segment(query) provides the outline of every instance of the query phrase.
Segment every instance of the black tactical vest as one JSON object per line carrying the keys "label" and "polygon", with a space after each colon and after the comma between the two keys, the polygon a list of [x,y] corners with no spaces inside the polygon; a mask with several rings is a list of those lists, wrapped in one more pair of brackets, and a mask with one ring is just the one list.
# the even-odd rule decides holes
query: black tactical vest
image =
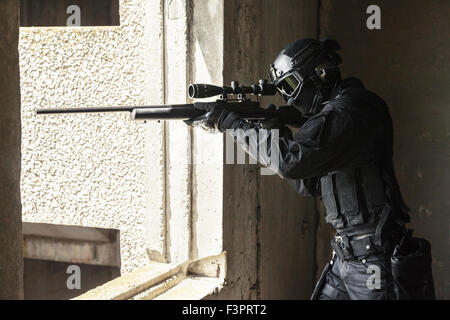
{"label": "black tactical vest", "polygon": [[[380,123],[379,130],[374,132],[373,139],[366,144],[373,146],[372,154],[374,162],[365,166],[353,167],[332,172],[320,178],[322,199],[327,211],[326,220],[336,229],[338,233],[350,235],[366,232],[375,232],[379,242],[382,230],[386,226],[394,226],[403,225],[410,220],[408,213],[409,209],[403,201],[394,171],[392,160],[392,121],[383,101],[373,93],[360,89],[364,87],[358,79],[349,79],[343,81],[337,91],[337,95],[334,99],[340,96],[345,97],[347,90],[352,99],[348,99],[340,103],[352,113],[369,114]],[[339,104],[335,102],[335,108],[340,108]]]}
{"label": "black tactical vest", "polygon": [[372,164],[368,166],[336,171],[320,178],[321,185],[322,199],[327,211],[326,220],[329,223],[340,233],[350,233],[354,230],[375,230],[380,220],[383,211],[391,202],[387,195],[387,187],[383,178],[382,168],[377,164]]}

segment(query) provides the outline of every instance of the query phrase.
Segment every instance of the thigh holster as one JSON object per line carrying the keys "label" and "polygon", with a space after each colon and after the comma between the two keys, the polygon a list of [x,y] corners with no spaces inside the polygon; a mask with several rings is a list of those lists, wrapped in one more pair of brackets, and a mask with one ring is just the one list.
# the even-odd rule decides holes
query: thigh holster
{"label": "thigh holster", "polygon": [[431,264],[432,264],[431,249],[430,243],[426,239],[417,238],[412,236],[412,230],[408,230],[407,234],[401,240],[400,244],[395,247],[391,260],[392,273],[394,280],[394,289],[398,300],[435,300],[435,295]]}

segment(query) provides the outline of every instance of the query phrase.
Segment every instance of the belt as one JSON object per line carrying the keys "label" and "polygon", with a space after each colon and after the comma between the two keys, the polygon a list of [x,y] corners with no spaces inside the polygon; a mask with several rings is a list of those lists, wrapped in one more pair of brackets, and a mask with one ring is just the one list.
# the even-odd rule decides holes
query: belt
{"label": "belt", "polygon": [[369,234],[361,235],[350,237],[346,235],[338,235],[330,242],[335,254],[341,259],[344,260],[354,260],[361,256],[365,256],[377,253],[383,252],[384,250],[375,246],[375,234]]}

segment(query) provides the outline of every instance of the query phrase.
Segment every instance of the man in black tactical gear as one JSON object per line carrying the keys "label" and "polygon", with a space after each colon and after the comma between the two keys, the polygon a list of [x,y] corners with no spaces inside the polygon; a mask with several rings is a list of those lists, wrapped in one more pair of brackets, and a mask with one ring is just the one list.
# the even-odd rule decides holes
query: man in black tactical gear
{"label": "man in black tactical gear", "polygon": [[[341,48],[335,40],[302,39],[289,44],[278,56],[270,67],[270,77],[289,106],[297,107],[304,122],[295,134],[286,126],[275,126],[257,142],[259,148],[249,146],[251,139],[235,132],[259,131],[263,129],[260,123],[243,120],[219,103],[196,103],[195,107],[207,111],[203,115],[187,122],[192,125],[226,132],[251,155],[286,179],[302,195],[321,196],[326,209],[326,221],[336,229],[336,236],[332,242],[333,256],[325,268],[311,299],[370,299],[433,298],[434,294],[431,273],[429,248],[422,244],[412,245],[405,251],[405,239],[414,239],[404,226],[410,220],[407,208],[402,199],[393,168],[393,134],[392,121],[386,104],[379,96],[365,89],[361,81],[355,78],[341,79],[339,67],[342,58],[335,52]],[[415,270],[419,273],[406,278],[394,277],[395,260],[393,254],[408,254],[420,252],[426,263],[415,262],[402,269]],[[275,149],[271,142],[273,129],[278,129],[279,139]],[[407,290],[409,286],[421,291],[419,295]],[[256,154],[263,144],[266,156]],[[423,277],[420,282],[412,285],[413,277]],[[277,157],[276,166],[272,160],[275,153]]]}

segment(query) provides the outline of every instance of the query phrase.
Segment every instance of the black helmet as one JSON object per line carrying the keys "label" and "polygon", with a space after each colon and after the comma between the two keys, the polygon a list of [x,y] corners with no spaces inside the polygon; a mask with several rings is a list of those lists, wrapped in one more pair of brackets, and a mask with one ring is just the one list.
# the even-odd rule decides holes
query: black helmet
{"label": "black helmet", "polygon": [[324,39],[320,41],[313,39],[302,39],[289,44],[285,49],[283,49],[270,67],[269,74],[271,80],[276,86],[288,104],[295,107],[300,110],[303,114],[310,113],[314,114],[320,111],[322,103],[330,93],[332,89],[340,79],[340,74],[338,66],[342,61],[340,56],[335,52],[341,48],[336,41],[328,39]]}

